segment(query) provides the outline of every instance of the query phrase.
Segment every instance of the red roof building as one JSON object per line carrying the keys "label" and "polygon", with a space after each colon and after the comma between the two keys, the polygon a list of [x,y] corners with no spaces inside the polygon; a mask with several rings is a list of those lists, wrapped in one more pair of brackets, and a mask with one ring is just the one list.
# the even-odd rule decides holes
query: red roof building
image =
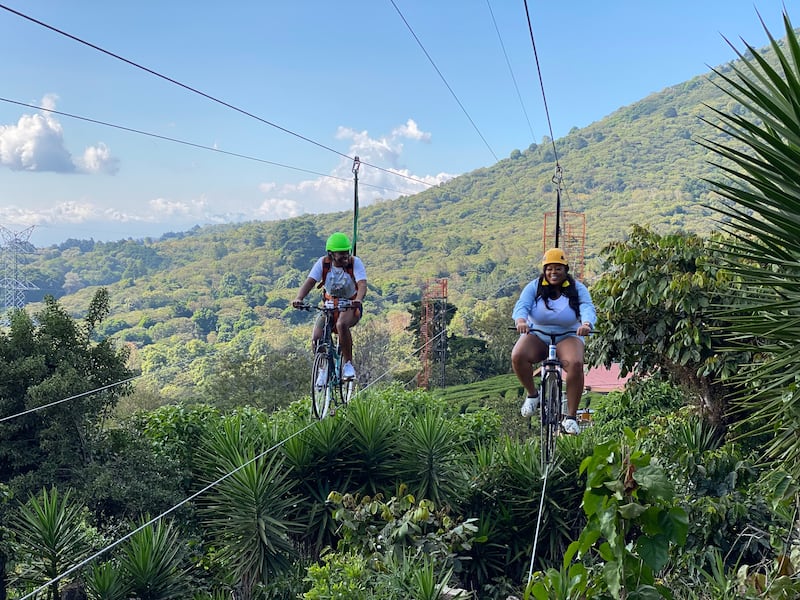
{"label": "red roof building", "polygon": [[632,376],[630,373],[624,377],[620,377],[620,366],[614,362],[610,368],[600,367],[591,368],[585,375],[584,386],[586,391],[602,393],[607,393],[612,391],[624,389],[625,384]]}

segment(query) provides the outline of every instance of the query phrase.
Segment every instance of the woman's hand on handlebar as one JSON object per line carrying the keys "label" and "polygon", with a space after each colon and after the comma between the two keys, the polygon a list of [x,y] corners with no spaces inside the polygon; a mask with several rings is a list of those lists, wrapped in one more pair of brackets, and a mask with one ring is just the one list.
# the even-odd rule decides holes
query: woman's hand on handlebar
{"label": "woman's hand on handlebar", "polygon": [[592,331],[592,329],[591,325],[587,323],[583,323],[576,331],[576,334],[580,336],[585,336],[589,335]]}
{"label": "woman's hand on handlebar", "polygon": [[518,318],[515,323],[517,332],[521,334],[525,334],[529,333],[529,325],[526,319],[522,318]]}

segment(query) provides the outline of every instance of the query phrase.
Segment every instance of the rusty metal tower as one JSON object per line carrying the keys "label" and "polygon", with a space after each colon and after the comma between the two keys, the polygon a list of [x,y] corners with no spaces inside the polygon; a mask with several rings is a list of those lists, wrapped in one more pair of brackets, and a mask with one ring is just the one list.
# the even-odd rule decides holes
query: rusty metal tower
{"label": "rusty metal tower", "polygon": [[426,282],[423,286],[420,320],[420,335],[422,346],[420,355],[421,369],[417,381],[420,388],[430,389],[432,372],[434,363],[439,365],[439,387],[444,387],[445,381],[445,371],[447,348],[446,323],[447,297],[447,279],[436,279]]}
{"label": "rusty metal tower", "polygon": [[25,291],[40,289],[25,278],[23,271],[24,256],[35,253],[35,248],[29,241],[34,225],[20,232],[14,232],[0,225],[0,236],[2,240],[0,247],[0,286],[3,290],[3,311],[4,319],[10,309],[22,309],[25,305]]}
{"label": "rusty metal tower", "polygon": [[554,229],[553,222],[559,223],[560,228],[558,245],[565,253],[570,264],[570,272],[577,280],[583,280],[585,267],[585,255],[586,223],[585,214],[580,212],[562,211],[559,221],[555,212],[545,213],[544,223],[542,252],[555,245],[552,233]]}

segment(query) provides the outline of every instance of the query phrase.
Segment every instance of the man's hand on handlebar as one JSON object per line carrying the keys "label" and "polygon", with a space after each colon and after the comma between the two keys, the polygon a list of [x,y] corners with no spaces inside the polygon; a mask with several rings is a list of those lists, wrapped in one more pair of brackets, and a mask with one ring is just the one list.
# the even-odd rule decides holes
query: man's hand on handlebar
{"label": "man's hand on handlebar", "polygon": [[296,309],[301,309],[305,307],[306,307],[306,305],[303,298],[295,298],[292,302],[292,306]]}

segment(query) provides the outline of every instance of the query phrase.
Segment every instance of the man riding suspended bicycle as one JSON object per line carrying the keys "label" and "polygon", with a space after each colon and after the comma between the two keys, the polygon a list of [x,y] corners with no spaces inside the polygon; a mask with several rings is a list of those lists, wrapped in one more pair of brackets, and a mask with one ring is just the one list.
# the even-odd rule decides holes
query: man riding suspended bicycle
{"label": "man riding suspended bicycle", "polygon": [[587,287],[569,274],[569,265],[563,250],[554,247],[545,253],[541,263],[542,271],[538,277],[526,285],[516,303],[512,314],[517,331],[521,334],[512,351],[512,368],[528,394],[521,408],[521,415],[527,418],[533,415],[539,404],[539,395],[534,383],[533,368],[546,357],[550,336],[537,332],[530,332],[532,328],[554,333],[558,331],[572,331],[576,333],[559,336],[556,342],[556,351],[564,369],[567,391],[567,412],[562,424],[563,431],[570,434],[577,434],[581,431],[576,419],[577,411],[584,385],[584,336],[591,332],[596,321],[596,311]]}
{"label": "man riding suspended bicycle", "polygon": [[[342,379],[353,379],[357,376],[352,362],[353,348],[351,328],[357,324],[363,314],[362,303],[367,290],[366,271],[363,263],[359,257],[351,255],[351,244],[349,238],[343,233],[338,232],[331,235],[326,242],[326,256],[320,257],[310,271],[306,280],[301,286],[292,304],[296,308],[301,308],[308,293],[316,286],[323,289],[323,299],[337,307],[341,303],[343,308],[350,307],[346,310],[338,310],[335,319],[335,329],[338,336],[343,360]],[[313,351],[323,334],[324,315],[320,315],[315,324],[312,337]],[[328,373],[320,371],[319,375],[320,381],[317,385],[323,385]]]}

